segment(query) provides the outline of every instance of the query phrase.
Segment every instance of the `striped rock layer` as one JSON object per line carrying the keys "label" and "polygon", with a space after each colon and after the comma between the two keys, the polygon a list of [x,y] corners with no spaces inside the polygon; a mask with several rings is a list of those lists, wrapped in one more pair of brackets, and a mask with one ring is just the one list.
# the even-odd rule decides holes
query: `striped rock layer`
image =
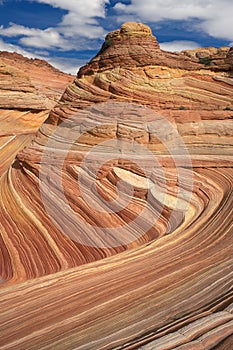
{"label": "striped rock layer", "polygon": [[60,98],[67,84],[73,80],[73,77],[59,71],[44,61],[37,59],[30,59],[16,53],[0,52],[0,150],[1,157],[0,172],[0,176],[6,171],[20,149],[31,142],[40,125],[45,121],[51,108],[55,105]]}
{"label": "striped rock layer", "polygon": [[[149,27],[139,23],[130,22],[108,35],[99,53],[86,65],[80,69],[76,78],[66,89],[58,104],[54,107],[30,144],[24,150],[18,138],[13,150],[7,147],[12,141],[14,127],[9,124],[9,134],[2,135],[3,159],[4,164],[0,180],[1,202],[0,270],[1,282],[1,349],[141,349],[145,350],[192,349],[230,349],[233,345],[233,294],[232,287],[233,265],[232,211],[233,147],[233,95],[231,50],[226,52],[220,63],[208,65],[191,54],[166,52],[161,50]],[[26,129],[33,125],[33,109],[22,118]],[[32,93],[23,76],[21,82],[27,96]],[[20,151],[13,162],[17,146]]]}

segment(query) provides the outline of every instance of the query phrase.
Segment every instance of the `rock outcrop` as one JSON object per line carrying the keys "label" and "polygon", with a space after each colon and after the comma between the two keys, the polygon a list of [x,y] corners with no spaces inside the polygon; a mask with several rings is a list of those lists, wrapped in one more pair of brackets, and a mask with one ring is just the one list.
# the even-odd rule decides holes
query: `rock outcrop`
{"label": "rock outcrop", "polygon": [[1,96],[0,108],[4,107],[25,109],[29,108],[38,110],[45,109],[50,110],[60,98],[64,90],[64,88],[68,83],[73,81],[73,76],[62,72],[52,66],[43,60],[37,59],[30,59],[16,53],[0,52],[0,93],[8,92],[18,92],[20,98],[11,99],[11,94],[7,95]]}
{"label": "rock outcrop", "polygon": [[[190,55],[162,51],[150,28],[142,24],[129,22],[108,35],[99,53],[79,71],[77,77],[66,89],[59,102],[52,110],[30,145],[19,152],[15,160],[1,179],[1,248],[0,263],[2,311],[1,316],[1,349],[165,349],[221,349],[225,345],[232,346],[233,306],[232,280],[233,270],[232,226],[233,132],[233,87],[230,72],[231,50],[223,57],[225,68],[208,66]],[[25,93],[30,94],[30,87],[22,76],[20,85],[25,86]]]}
{"label": "rock outcrop", "polygon": [[40,126],[47,117],[50,110],[57,103],[63,92],[66,85],[73,80],[73,77],[59,71],[44,61],[37,59],[29,59],[18,54],[14,53],[0,52],[0,121],[1,125],[0,132],[0,152],[1,158],[0,175],[6,170],[18,151],[31,141]]}
{"label": "rock outcrop", "polygon": [[208,67],[216,71],[228,71],[229,67],[226,63],[226,59],[229,51],[229,47],[222,46],[224,47],[216,48],[212,47],[195,49],[193,50],[186,50],[182,52],[183,54],[204,65],[205,65],[207,69]]}
{"label": "rock outcrop", "polygon": [[232,46],[228,53],[226,57],[226,62],[229,66],[231,74],[232,77],[233,65],[233,48]]}

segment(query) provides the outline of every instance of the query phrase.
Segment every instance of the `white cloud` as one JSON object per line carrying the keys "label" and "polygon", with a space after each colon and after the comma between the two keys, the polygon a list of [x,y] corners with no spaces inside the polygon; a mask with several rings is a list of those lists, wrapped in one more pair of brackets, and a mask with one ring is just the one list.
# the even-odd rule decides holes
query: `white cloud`
{"label": "white cloud", "polygon": [[47,61],[52,65],[61,71],[74,75],[76,75],[80,67],[84,65],[85,63],[85,61],[73,59],[61,58],[47,58]]}
{"label": "white cloud", "polygon": [[2,24],[0,27],[0,34],[7,37],[11,37],[25,35],[34,35],[40,31],[39,29],[35,29],[26,27],[21,25],[19,25],[15,24],[11,22],[10,21],[9,26],[10,27],[4,28]]}
{"label": "white cloud", "polygon": [[55,28],[48,28],[44,30],[26,27],[18,24],[11,23],[7,29],[0,25],[0,35],[7,37],[12,37],[23,36],[19,39],[19,43],[20,43],[26,46],[41,48],[62,48],[66,50],[72,49],[72,45],[62,37],[63,36],[57,32]]}
{"label": "white cloud", "polygon": [[41,48],[59,48],[63,50],[69,50],[73,48],[72,44],[70,43],[61,36],[57,31],[52,28],[48,28],[44,30],[38,30],[35,34],[33,29],[31,35],[29,35],[20,39],[19,42],[26,46]]}
{"label": "white cloud", "polygon": [[105,30],[99,25],[97,21],[90,19],[83,21],[83,19],[75,18],[77,16],[73,13],[69,13],[68,15],[64,17],[62,22],[61,24],[57,29],[65,38],[71,40],[75,38],[77,38],[76,39],[81,37],[89,39],[96,39],[103,38],[106,34]]}
{"label": "white cloud", "polygon": [[142,21],[156,22],[164,20],[188,20],[194,18],[200,20],[200,24],[194,29],[200,29],[211,36],[228,40],[233,40],[232,20],[233,8],[233,0],[152,0],[132,0],[130,4],[127,5],[119,2],[115,5],[115,9],[117,10],[119,15],[125,16],[125,14],[139,16]]}
{"label": "white cloud", "polygon": [[57,28],[58,32],[69,38],[75,37],[85,37],[91,39],[96,39],[102,37],[106,34],[104,29],[101,26],[96,18],[98,17],[103,18],[105,17],[105,6],[110,0],[68,0],[32,0],[36,2],[48,4],[54,7],[63,9],[69,12],[63,17]]}
{"label": "white cloud", "polygon": [[84,0],[86,1],[80,0],[28,0],[31,1],[47,4],[52,6],[53,7],[58,8],[69,11],[71,13],[75,13],[81,17],[91,18],[92,17],[104,17],[105,15],[105,4],[110,2],[108,1],[110,0]]}
{"label": "white cloud", "polygon": [[[145,1],[137,0],[132,0],[131,4],[127,5],[122,3],[117,3],[115,6],[116,9],[129,13],[134,13],[139,15],[143,20],[155,22],[166,19],[172,19],[181,20],[186,19],[189,17],[200,17],[203,13],[203,9],[208,8],[208,3],[211,1],[199,1],[181,0],[178,2],[175,0],[143,0]],[[199,6],[201,2],[204,5]]]}
{"label": "white cloud", "polygon": [[[225,13],[224,17],[219,15],[209,19],[200,24],[200,28],[204,30],[207,34],[211,35],[211,36],[223,39],[233,40],[233,18],[232,20],[233,12],[233,4],[232,2],[231,8],[227,9],[226,7],[225,11],[224,11],[219,8],[220,13],[222,12],[221,11]],[[229,15],[226,11],[230,11]]]}
{"label": "white cloud", "polygon": [[[105,36],[106,32],[100,24],[99,18],[105,18],[105,6],[110,0],[27,0],[30,2],[34,2],[47,4],[55,8],[59,8],[67,11],[56,27],[49,27],[45,29],[31,28],[14,23],[9,23],[9,27],[0,26],[0,35],[7,38],[18,37],[18,45],[9,44],[0,39],[0,50],[19,53],[27,57],[31,58],[35,57],[46,60],[55,67],[67,73],[76,74],[80,66],[84,65],[86,60],[74,59],[65,57],[53,58],[49,57],[49,50],[57,50],[61,51],[74,50],[89,50],[98,49],[99,43],[96,41]],[[29,47],[28,51],[19,46]],[[29,51],[35,48],[34,54]],[[43,50],[47,49],[43,54]]]}
{"label": "white cloud", "polygon": [[182,40],[175,40],[175,41],[160,43],[160,47],[162,50],[174,52],[179,52],[185,50],[190,50],[195,49],[201,47],[201,45],[196,42],[192,41]]}
{"label": "white cloud", "polygon": [[[51,49],[59,49],[63,51],[75,49],[80,50],[83,42],[82,39],[86,39],[86,43],[88,46],[88,40],[103,38],[106,33],[102,26],[98,23],[98,17],[105,17],[105,6],[110,0],[84,0],[27,0],[30,1],[47,4],[57,8],[60,8],[68,12],[62,18],[59,24],[55,27],[49,27],[43,30],[42,29],[25,27],[11,22],[7,28],[0,26],[0,35],[7,37],[21,37],[18,42],[26,46],[31,47]],[[81,37],[81,45],[79,44]]]}
{"label": "white cloud", "polygon": [[36,55],[32,53],[23,49],[19,46],[11,44],[4,42],[0,37],[0,51],[15,52],[22,55],[27,57],[30,58],[34,58],[35,56]]}
{"label": "white cloud", "polygon": [[65,57],[63,58],[51,58],[47,52],[41,52],[43,51],[35,52],[30,52],[21,48],[20,46],[7,43],[0,39],[0,51],[15,52],[29,58],[38,58],[46,61],[58,69],[64,72],[71,74],[76,75],[78,70],[81,66],[85,64],[85,60],[74,59]]}

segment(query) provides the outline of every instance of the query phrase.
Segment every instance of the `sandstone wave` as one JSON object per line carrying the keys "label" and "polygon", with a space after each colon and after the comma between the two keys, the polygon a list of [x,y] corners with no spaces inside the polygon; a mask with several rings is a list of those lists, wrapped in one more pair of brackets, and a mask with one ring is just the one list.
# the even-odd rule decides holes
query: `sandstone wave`
{"label": "sandstone wave", "polygon": [[[232,238],[233,120],[232,50],[209,51],[201,54],[196,52],[170,53],[161,50],[149,27],[139,23],[130,22],[108,35],[99,53],[79,71],[73,82],[68,85],[59,102],[52,109],[47,119],[48,106],[34,107],[35,83],[30,82],[14,67],[22,91],[12,91],[12,74],[4,82],[4,89],[9,95],[8,106],[2,105],[0,117],[7,131],[1,135],[2,159],[0,184],[1,198],[0,274],[1,278],[1,349],[162,349],[223,349],[232,347],[233,321],[233,251]],[[15,93],[25,94],[25,111],[13,110],[11,96]],[[208,62],[199,58],[210,57]],[[40,124],[40,130],[33,136]],[[51,101],[50,93],[46,96]]]}

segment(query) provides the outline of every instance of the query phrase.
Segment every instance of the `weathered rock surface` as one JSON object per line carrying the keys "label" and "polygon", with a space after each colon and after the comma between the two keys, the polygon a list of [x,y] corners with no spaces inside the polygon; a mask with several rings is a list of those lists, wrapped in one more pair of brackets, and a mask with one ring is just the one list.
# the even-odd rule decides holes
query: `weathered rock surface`
{"label": "weathered rock surface", "polygon": [[36,59],[32,60],[15,53],[0,52],[0,150],[1,160],[0,171],[0,175],[5,171],[20,149],[30,142],[40,126],[47,117],[50,110],[57,102],[61,96],[66,85],[73,80],[72,76],[61,72],[48,64],[47,62]]}
{"label": "weathered rock surface", "polygon": [[212,70],[219,71],[229,71],[229,66],[226,61],[226,59],[230,50],[229,47],[222,46],[224,47],[216,48],[212,47],[204,48],[200,48],[192,50],[186,50],[182,52],[183,54],[204,65],[208,68],[209,66]]}
{"label": "weathered rock surface", "polygon": [[233,66],[233,48],[232,46],[228,53],[226,57],[226,63],[229,64],[231,72],[231,76],[232,76]]}
{"label": "weathered rock surface", "polygon": [[[233,146],[232,104],[233,88],[230,68],[207,67],[191,55],[168,53],[160,50],[158,42],[146,25],[126,22],[120,29],[109,34],[98,55],[80,70],[76,79],[66,89],[59,102],[52,110],[31,144],[19,152],[15,161],[1,178],[1,237],[0,274],[3,288],[0,292],[1,305],[1,349],[165,349],[224,349],[224,344],[232,348],[233,304],[232,282],[233,270],[232,212]],[[232,55],[230,50],[224,58],[226,66]],[[29,88],[22,77],[22,87]],[[11,139],[3,139],[5,145]]]}
{"label": "weathered rock surface", "polygon": [[[61,72],[49,64],[45,61],[37,59],[30,59],[16,53],[0,52],[0,93],[5,95],[1,95],[0,104],[0,108],[27,109],[27,108],[34,109],[51,109],[59,99],[64,90],[64,88],[68,83],[73,81],[73,76]],[[16,92],[17,92],[19,97],[17,97]]]}

